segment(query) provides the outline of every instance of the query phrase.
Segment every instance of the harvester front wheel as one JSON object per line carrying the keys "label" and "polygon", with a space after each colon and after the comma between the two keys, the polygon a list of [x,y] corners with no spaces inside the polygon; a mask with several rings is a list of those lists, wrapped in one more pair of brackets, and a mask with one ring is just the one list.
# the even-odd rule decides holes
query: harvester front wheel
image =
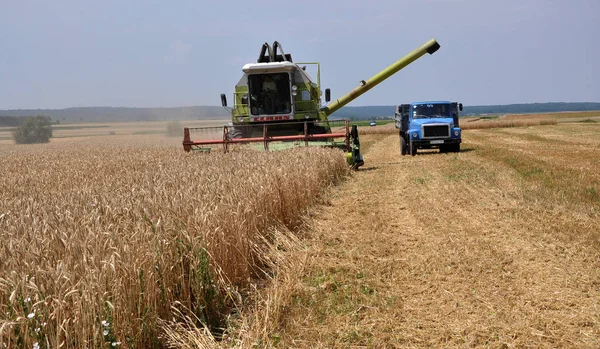
{"label": "harvester front wheel", "polygon": [[241,132],[238,128],[232,127],[233,128],[229,128],[228,133],[230,139],[242,138],[241,136]]}
{"label": "harvester front wheel", "polygon": [[232,139],[246,138],[248,136],[246,135],[247,131],[244,127],[237,127],[233,126],[235,127],[230,127],[228,132],[229,134],[229,138]]}

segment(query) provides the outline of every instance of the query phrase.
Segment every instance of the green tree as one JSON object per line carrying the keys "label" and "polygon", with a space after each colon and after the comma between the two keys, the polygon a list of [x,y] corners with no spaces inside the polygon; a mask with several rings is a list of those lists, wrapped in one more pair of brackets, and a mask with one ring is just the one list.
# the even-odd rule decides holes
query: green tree
{"label": "green tree", "polygon": [[52,121],[50,117],[38,115],[34,117],[27,117],[20,126],[13,131],[13,138],[17,144],[46,143],[49,141],[52,136]]}

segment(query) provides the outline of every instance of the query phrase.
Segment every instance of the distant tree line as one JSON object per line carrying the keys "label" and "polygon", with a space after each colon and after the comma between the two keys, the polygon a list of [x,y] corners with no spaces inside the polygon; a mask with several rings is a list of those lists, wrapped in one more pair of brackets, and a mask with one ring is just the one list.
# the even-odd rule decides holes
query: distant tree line
{"label": "distant tree line", "polygon": [[14,127],[19,126],[24,118],[22,117],[2,116],[0,116],[0,127]]}
{"label": "distant tree line", "polygon": [[[29,118],[31,118],[31,116],[1,116],[0,114],[0,127],[17,127],[21,125]],[[53,124],[60,124],[60,121],[57,120],[55,121],[48,117],[50,123]]]}
{"label": "distant tree line", "polygon": [[[564,103],[562,102],[500,105],[470,106],[463,101],[464,107],[461,116],[488,114],[516,114],[539,113],[600,110],[600,103],[590,102],[584,102]],[[344,107],[332,115],[332,118],[348,118],[352,120],[360,120],[382,118],[393,118],[395,106],[362,106],[358,107]]]}
{"label": "distant tree line", "polygon": [[566,112],[569,111],[581,111],[600,110],[600,103],[585,102],[579,103],[570,103],[559,102],[555,103],[539,103],[521,104],[499,105],[477,106],[465,106],[462,115],[501,114],[513,114],[536,113]]}

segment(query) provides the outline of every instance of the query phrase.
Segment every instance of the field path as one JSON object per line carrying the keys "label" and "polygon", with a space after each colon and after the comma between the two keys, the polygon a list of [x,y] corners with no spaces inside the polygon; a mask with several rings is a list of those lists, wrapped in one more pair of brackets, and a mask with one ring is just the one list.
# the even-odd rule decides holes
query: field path
{"label": "field path", "polygon": [[[560,179],[569,168],[555,170],[554,157],[544,157],[544,139],[532,141],[517,133],[496,133],[492,131],[474,131],[467,136],[461,154],[441,154],[436,151],[419,153],[416,157],[400,156],[398,136],[364,136],[366,166],[334,190],[330,202],[315,217],[312,237],[309,241],[309,261],[283,325],[282,347],[537,347],[600,348],[600,277],[598,200],[592,194],[590,203],[576,188],[560,188]],[[572,165],[579,166],[580,179],[597,185],[597,160],[593,160],[594,150],[584,143],[580,149],[569,144],[553,150],[558,156],[571,158]],[[503,148],[510,139],[512,143],[510,155]],[[539,142],[537,147],[519,141]],[[568,151],[577,152],[578,156],[569,156]],[[540,159],[527,161],[528,155]]]}

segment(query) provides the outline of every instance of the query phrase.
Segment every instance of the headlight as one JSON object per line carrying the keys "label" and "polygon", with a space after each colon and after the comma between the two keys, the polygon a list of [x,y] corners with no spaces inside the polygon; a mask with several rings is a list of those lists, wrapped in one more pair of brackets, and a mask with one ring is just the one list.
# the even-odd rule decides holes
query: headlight
{"label": "headlight", "polygon": [[412,134],[412,138],[417,138],[418,136],[417,132],[413,132]]}
{"label": "headlight", "polygon": [[244,121],[243,117],[238,117],[238,122],[240,122],[240,123]]}
{"label": "headlight", "polygon": [[297,86],[296,85],[292,85],[292,90],[295,91],[297,90]]}
{"label": "headlight", "polygon": [[305,119],[309,119],[310,115],[309,117],[309,114],[305,114]]}
{"label": "headlight", "polygon": [[295,96],[297,95],[297,91],[296,90],[292,90],[292,95]]}
{"label": "headlight", "polygon": [[459,131],[457,130],[455,130],[454,133],[455,136],[458,136],[459,135]]}

